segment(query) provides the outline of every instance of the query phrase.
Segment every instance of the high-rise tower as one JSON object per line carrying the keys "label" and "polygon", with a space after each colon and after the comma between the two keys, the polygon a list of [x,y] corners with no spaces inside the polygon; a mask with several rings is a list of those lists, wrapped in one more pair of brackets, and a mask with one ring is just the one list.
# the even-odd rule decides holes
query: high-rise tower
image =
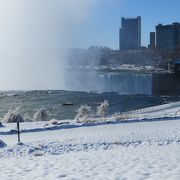
{"label": "high-rise tower", "polygon": [[140,49],[141,45],[141,17],[139,16],[136,18],[128,18],[122,17],[121,20],[121,26],[119,34],[119,39],[120,49]]}

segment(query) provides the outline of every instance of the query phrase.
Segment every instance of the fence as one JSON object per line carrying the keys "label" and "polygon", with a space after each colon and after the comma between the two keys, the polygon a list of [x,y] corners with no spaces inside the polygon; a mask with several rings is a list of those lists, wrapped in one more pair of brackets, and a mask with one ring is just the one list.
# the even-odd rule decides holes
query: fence
{"label": "fence", "polygon": [[[147,113],[154,112],[167,109],[176,107],[180,106],[180,102],[174,102],[176,103],[171,103],[157,106],[146,108],[136,110],[130,111],[123,113],[124,114],[143,114]],[[180,110],[180,107],[179,108]]]}

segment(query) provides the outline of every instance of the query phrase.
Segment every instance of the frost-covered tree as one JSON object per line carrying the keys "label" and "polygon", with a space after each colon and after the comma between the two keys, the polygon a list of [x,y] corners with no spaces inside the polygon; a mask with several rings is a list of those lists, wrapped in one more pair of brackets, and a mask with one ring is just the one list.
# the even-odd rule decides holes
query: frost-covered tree
{"label": "frost-covered tree", "polygon": [[14,110],[9,111],[7,114],[6,113],[3,119],[3,122],[8,123],[23,122],[24,122],[24,120],[20,112],[19,113],[19,108],[17,108]]}
{"label": "frost-covered tree", "polygon": [[175,114],[176,116],[180,116],[180,110],[178,110]]}
{"label": "frost-covered tree", "polygon": [[109,104],[107,100],[103,100],[105,101],[101,103],[97,108],[97,115],[101,117],[105,117],[106,116],[108,112]]}
{"label": "frost-covered tree", "polygon": [[77,114],[76,118],[78,122],[79,118],[83,118],[88,116],[89,115],[91,111],[91,107],[87,105],[81,105],[79,109],[77,110]]}
{"label": "frost-covered tree", "polygon": [[38,110],[35,114],[34,112],[33,119],[35,121],[47,121],[48,119],[48,114],[46,110],[42,108],[43,109]]}

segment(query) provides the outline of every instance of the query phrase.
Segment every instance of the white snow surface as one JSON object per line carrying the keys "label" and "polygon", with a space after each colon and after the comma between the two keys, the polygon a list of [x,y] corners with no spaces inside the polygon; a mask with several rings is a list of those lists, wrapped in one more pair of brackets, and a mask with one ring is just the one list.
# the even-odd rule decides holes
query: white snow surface
{"label": "white snow surface", "polygon": [[[57,179],[118,179],[122,180],[129,179],[137,180],[142,179],[167,179],[171,180],[175,179],[180,180],[180,118],[176,115],[179,110],[179,104],[174,105],[170,105],[163,108],[154,108],[147,110],[142,110],[132,114],[136,115],[140,118],[139,114],[148,114],[149,119],[153,113],[153,118],[147,121],[131,121],[131,119],[121,122],[98,123],[85,125],[73,122],[68,124],[67,122],[59,125],[51,125],[43,127],[46,122],[20,123],[21,131],[21,143],[17,144],[16,124],[2,124],[5,126],[0,128],[0,140],[6,143],[6,146],[0,147],[0,179],[5,180],[11,180],[22,179],[26,180],[33,179],[41,180],[42,179],[52,180]],[[167,116],[171,111],[171,119],[155,118],[155,114],[163,117],[162,111]]]}

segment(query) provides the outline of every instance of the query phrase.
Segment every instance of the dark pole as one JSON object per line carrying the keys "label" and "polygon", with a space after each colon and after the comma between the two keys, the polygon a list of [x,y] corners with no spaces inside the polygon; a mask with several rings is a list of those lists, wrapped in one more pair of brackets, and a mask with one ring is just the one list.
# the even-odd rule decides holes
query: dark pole
{"label": "dark pole", "polygon": [[20,143],[20,131],[19,122],[17,122],[18,135],[18,143]]}

